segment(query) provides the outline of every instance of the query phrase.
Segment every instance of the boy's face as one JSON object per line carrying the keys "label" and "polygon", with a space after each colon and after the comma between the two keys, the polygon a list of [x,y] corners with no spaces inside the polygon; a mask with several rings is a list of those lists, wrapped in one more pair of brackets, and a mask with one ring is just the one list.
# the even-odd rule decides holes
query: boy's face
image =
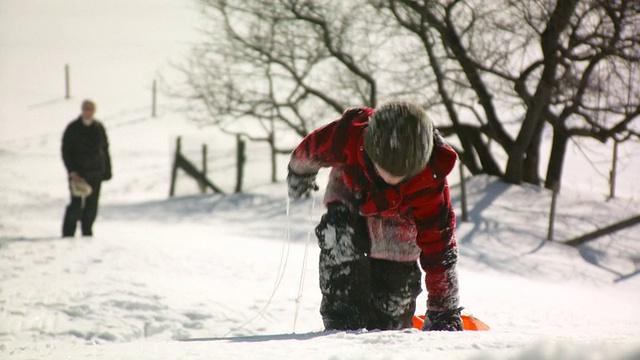
{"label": "boy's face", "polygon": [[396,185],[403,181],[406,177],[407,176],[396,176],[391,174],[387,172],[376,164],[374,162],[374,167],[379,176],[387,183],[390,185]]}

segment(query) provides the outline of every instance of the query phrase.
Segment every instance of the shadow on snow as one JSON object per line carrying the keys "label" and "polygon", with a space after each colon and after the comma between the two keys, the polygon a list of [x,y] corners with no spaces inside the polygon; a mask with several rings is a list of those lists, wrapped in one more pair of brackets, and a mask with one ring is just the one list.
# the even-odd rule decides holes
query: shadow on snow
{"label": "shadow on snow", "polygon": [[316,338],[341,333],[338,331],[317,331],[319,332],[314,332],[299,334],[286,334],[264,335],[253,335],[230,337],[195,338],[177,339],[178,341],[185,342],[197,342],[218,341],[222,341],[244,343],[251,343],[275,341],[302,340],[308,340]]}

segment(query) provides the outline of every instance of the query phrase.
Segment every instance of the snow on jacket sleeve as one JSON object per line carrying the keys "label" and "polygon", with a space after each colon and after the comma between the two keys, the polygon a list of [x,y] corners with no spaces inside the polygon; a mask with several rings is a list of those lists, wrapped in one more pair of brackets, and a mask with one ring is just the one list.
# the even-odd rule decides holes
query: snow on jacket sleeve
{"label": "snow on jacket sleeve", "polygon": [[441,159],[435,161],[433,176],[435,180],[435,186],[423,189],[414,201],[415,206],[412,210],[418,233],[416,238],[417,244],[421,249],[420,263],[425,273],[425,283],[428,293],[427,309],[434,311],[439,311],[455,309],[459,306],[458,283],[456,265],[458,256],[455,235],[455,216],[450,199],[449,188],[446,177],[455,163],[456,154],[453,150],[446,146],[437,150],[441,155]]}
{"label": "snow on jacket sleeve", "polygon": [[372,110],[367,108],[361,108],[359,109],[350,109],[345,112],[340,119],[330,123],[316,130],[305,137],[292,154],[289,165],[289,170],[300,175],[316,174],[321,167],[333,167],[345,163],[350,155],[347,149],[349,143],[357,140],[357,135],[361,130],[361,126],[367,122],[368,116],[372,114]]}

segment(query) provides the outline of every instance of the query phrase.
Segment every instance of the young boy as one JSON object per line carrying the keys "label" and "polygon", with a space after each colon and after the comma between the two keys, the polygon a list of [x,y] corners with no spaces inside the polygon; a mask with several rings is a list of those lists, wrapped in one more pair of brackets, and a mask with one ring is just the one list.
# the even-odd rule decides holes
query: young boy
{"label": "young boy", "polygon": [[457,248],[454,234],[455,220],[446,177],[455,165],[457,155],[434,129],[423,108],[411,102],[394,101],[375,108],[348,109],[340,119],[318,129],[306,137],[292,154],[287,177],[289,196],[296,199],[318,189],[314,178],[321,167],[332,167],[324,202],[327,209],[315,231],[321,248],[319,268],[322,299],[320,311],[326,330],[354,330],[363,328],[384,330],[410,328],[416,305],[416,298],[421,291],[421,273],[416,261],[418,257],[425,274],[425,282],[429,295],[424,330],[462,331],[459,304],[456,266]]}

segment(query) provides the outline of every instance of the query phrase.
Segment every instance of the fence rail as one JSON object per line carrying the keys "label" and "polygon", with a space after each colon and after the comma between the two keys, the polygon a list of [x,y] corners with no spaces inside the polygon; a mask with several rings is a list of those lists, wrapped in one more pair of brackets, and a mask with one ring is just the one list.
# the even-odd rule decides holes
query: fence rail
{"label": "fence rail", "polygon": [[605,227],[584,235],[578,237],[563,243],[572,246],[578,246],[583,244],[589,241],[594,240],[602,236],[615,232],[619,231],[625,228],[633,226],[640,223],[640,215],[638,215],[633,217],[611,225]]}
{"label": "fence rail", "polygon": [[[206,172],[206,166],[203,166],[203,170],[199,171],[194,164],[189,161],[181,152],[181,137],[178,137],[176,143],[176,149],[174,157],[174,161],[172,169],[171,182],[169,196],[172,197],[175,195],[175,189],[178,169],[181,169],[198,182],[202,192],[205,192],[207,187],[213,190],[215,193],[224,194],[224,192],[210,180],[208,178]],[[203,146],[203,164],[206,159],[206,146]]]}

